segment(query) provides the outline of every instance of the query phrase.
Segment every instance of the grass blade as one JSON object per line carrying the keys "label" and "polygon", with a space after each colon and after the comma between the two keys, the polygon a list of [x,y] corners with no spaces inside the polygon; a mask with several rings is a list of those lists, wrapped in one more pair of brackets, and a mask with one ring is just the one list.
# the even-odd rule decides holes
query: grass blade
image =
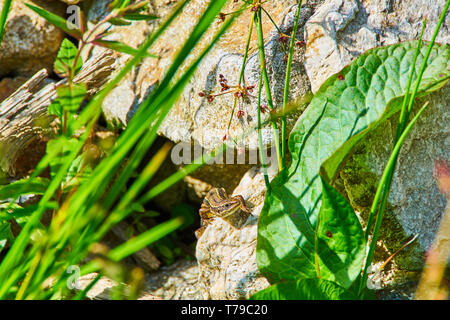
{"label": "grass blade", "polygon": [[[285,83],[283,99],[283,107],[282,105],[283,114],[286,110],[286,107],[288,103],[290,86],[291,70],[293,55],[294,46],[296,41],[296,37],[301,8],[302,4],[302,0],[300,0],[297,9],[295,18],[294,25],[291,36],[286,69]],[[286,164],[286,118],[284,117],[282,118],[281,141],[281,156],[282,168],[284,168]]]}
{"label": "grass blade", "polygon": [[6,25],[6,20],[12,4],[12,0],[5,0],[3,5],[2,10],[0,14],[0,45],[1,45],[3,38]]}
{"label": "grass blade", "polygon": [[77,39],[81,39],[83,33],[78,29],[76,25],[57,15],[47,11],[39,7],[29,4],[25,3],[26,6],[51,23],[68,34],[72,36]]}

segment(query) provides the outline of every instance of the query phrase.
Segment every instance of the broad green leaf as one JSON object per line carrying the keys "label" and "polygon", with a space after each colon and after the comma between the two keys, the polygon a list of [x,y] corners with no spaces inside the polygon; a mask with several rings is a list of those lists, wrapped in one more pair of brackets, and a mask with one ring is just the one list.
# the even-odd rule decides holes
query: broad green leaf
{"label": "broad green leaf", "polygon": [[[55,71],[59,74],[66,75],[67,77],[67,72],[71,70],[74,64],[74,61],[77,56],[78,49],[70,40],[64,39],[61,45],[59,50],[55,61],[54,66]],[[75,73],[82,67],[82,59],[78,57],[75,67]]]}
{"label": "broad green leaf", "polygon": [[325,181],[321,177],[322,185],[322,204],[319,214],[319,221],[317,229],[317,235],[316,250],[319,263],[320,274],[321,278],[333,281],[346,288],[350,287],[353,281],[360,273],[365,255],[365,240],[363,231],[358,219],[353,209],[345,198],[337,191]]}
{"label": "broad green leaf", "polygon": [[[94,44],[114,50],[123,53],[129,54],[134,56],[138,54],[139,50],[131,47],[123,43],[117,41],[109,40],[98,39],[93,42],[93,44]],[[144,57],[157,58],[159,57],[150,53],[145,53]]]}
{"label": "broad green leaf", "polygon": [[282,283],[278,283],[256,293],[249,300],[355,300],[358,298],[342,287],[333,282],[316,278],[310,278],[308,279],[302,279],[294,281],[289,281]]}
{"label": "broad green leaf", "polygon": [[35,177],[37,178],[32,178],[22,179],[0,187],[0,199],[4,200],[15,197],[18,195],[39,194],[43,194],[45,191],[49,183],[49,179],[40,177]]}
{"label": "broad green leaf", "polygon": [[47,11],[39,7],[35,6],[25,3],[26,6],[37,13],[39,15],[66,33],[72,36],[77,39],[81,39],[82,35],[82,32],[78,29],[76,25],[57,15]]}
{"label": "broad green leaf", "polygon": [[[285,279],[291,280],[316,277],[314,250],[315,226],[322,199],[322,186],[319,175],[329,184],[333,181],[340,167],[356,143],[380,123],[399,111],[406,88],[417,41],[409,41],[388,46],[375,48],[367,51],[338,73],[326,80],[292,130],[289,139],[289,149],[292,156],[292,161],[288,169],[281,172],[271,183],[271,189],[267,192],[258,227],[257,260],[260,270],[272,283]],[[450,77],[448,45],[435,44],[419,88],[419,96],[427,94],[442,87]],[[423,44],[414,69],[414,82],[420,67],[427,48]],[[349,261],[350,266],[357,261]]]}
{"label": "broad green leaf", "polygon": [[62,183],[63,192],[66,193],[71,191],[73,187],[79,186],[82,182],[87,180],[90,176],[92,169],[90,166],[85,164],[85,154],[81,154],[72,162]]}
{"label": "broad green leaf", "polygon": [[77,111],[81,105],[81,104],[85,97],[87,90],[85,84],[79,83],[75,83],[71,85],[65,85],[61,86],[56,89],[58,98],[57,96],[58,103],[62,106],[63,110],[73,113]]}

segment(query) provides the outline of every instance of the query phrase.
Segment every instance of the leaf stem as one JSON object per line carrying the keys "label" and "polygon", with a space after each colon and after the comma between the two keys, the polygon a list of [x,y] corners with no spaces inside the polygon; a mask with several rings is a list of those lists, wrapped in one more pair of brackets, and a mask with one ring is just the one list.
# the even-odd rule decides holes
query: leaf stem
{"label": "leaf stem", "polygon": [[[268,77],[265,60],[265,56],[263,35],[261,15],[261,7],[258,7],[257,13],[255,16],[254,20],[257,27],[258,44],[259,48],[260,62],[261,71],[264,82],[265,89],[266,91],[266,95],[268,106],[271,110],[275,108],[274,107]],[[280,144],[278,130],[277,125],[275,121],[271,121],[273,130],[274,138],[274,143],[276,148],[279,172],[283,169],[280,148]]]}
{"label": "leaf stem", "polygon": [[[298,25],[301,8],[302,4],[302,0],[300,0],[297,9],[295,18],[294,25],[291,36],[289,49],[288,58],[286,69],[285,84],[284,88],[283,103],[282,110],[284,115],[288,103],[290,86],[291,70],[293,55],[294,44],[295,44]],[[282,119],[281,142],[281,154],[282,168],[284,168],[286,164],[286,119],[284,116]]]}
{"label": "leaf stem", "polygon": [[257,117],[258,127],[257,125],[258,135],[259,149],[262,166],[264,176],[264,180],[266,187],[267,192],[269,192],[270,188],[270,183],[268,175],[266,161],[264,153],[264,149],[262,141],[261,126],[261,102],[262,80],[262,75],[260,75],[260,78],[258,90],[258,96]]}

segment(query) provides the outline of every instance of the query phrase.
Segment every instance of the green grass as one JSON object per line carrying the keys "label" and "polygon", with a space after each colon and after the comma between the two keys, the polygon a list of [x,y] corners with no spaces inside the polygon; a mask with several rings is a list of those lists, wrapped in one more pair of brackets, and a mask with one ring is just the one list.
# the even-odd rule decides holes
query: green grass
{"label": "green grass", "polygon": [[[0,265],[0,278],[5,280],[0,283],[0,299],[48,299],[69,298],[73,295],[67,288],[67,281],[70,275],[65,272],[69,266],[82,264],[83,259],[90,254],[94,245],[117,223],[130,214],[132,210],[127,210],[153,175],[161,163],[161,156],[156,155],[140,176],[122,197],[122,189],[156,137],[156,130],[184,89],[200,62],[233,21],[234,15],[225,21],[218,32],[203,51],[186,69],[179,79],[173,79],[180,67],[216,18],[226,1],[221,0],[210,3],[189,37],[179,51],[172,64],[159,86],[142,104],[139,110],[117,141],[109,155],[105,158],[99,164],[58,207],[50,224],[37,238],[33,236],[41,226],[40,219],[57,194],[60,187],[75,159],[82,153],[82,149],[101,113],[101,104],[104,98],[143,57],[147,55],[147,51],[179,15],[187,1],[182,2],[159,28],[144,43],[138,50],[136,54],[105,87],[90,100],[78,118],[68,124],[68,133],[84,128],[84,132],[77,140],[64,135],[56,139],[54,144],[67,145],[68,138],[72,141],[63,161],[49,182],[38,205],[29,214],[23,228],[6,254]],[[97,271],[103,274],[113,270],[115,263],[172,232],[183,224],[183,219],[178,217],[158,225],[116,248],[104,253],[106,260],[97,260],[86,266],[82,270]],[[49,152],[38,165],[31,178],[35,179],[60,154]],[[126,157],[130,160],[123,170],[118,169]],[[51,287],[44,289],[43,284],[53,280]],[[14,206],[12,201],[5,211],[10,213]],[[170,187],[174,183],[168,180],[163,189]],[[84,291],[74,297],[82,300]],[[113,181],[112,177],[119,171],[118,178]],[[112,181],[111,189],[104,187]]]}
{"label": "green grass", "polygon": [[7,18],[12,4],[12,0],[6,0],[3,2],[3,6],[0,15],[0,45],[1,45],[3,38],[5,30]]}

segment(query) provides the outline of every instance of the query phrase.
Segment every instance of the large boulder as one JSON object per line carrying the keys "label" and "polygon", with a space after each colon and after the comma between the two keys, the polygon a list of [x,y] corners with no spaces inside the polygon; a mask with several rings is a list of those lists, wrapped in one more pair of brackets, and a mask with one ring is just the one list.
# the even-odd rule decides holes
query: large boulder
{"label": "large boulder", "polygon": [[[251,11],[246,9],[204,59],[183,93],[181,98],[175,105],[159,130],[160,134],[175,142],[186,142],[197,141],[203,148],[212,149],[221,143],[227,129],[235,99],[233,93],[218,96],[209,104],[206,96],[200,97],[199,93],[215,94],[221,92],[220,80],[222,75],[228,82],[229,86],[237,85],[248,33],[248,27],[251,21]],[[195,0],[189,3],[171,27],[164,33],[151,50],[160,59],[147,59],[112,92],[103,105],[103,110],[110,122],[127,124],[139,105],[163,77],[174,58],[178,50],[195,26],[199,18],[209,1]],[[255,86],[252,96],[240,102],[241,108],[245,113],[243,117],[237,118],[237,106],[232,119],[228,137],[236,138],[245,131],[257,125],[257,101],[255,97],[260,76],[260,68],[258,46],[255,27],[253,29],[249,54],[245,69],[243,86]],[[266,60],[275,106],[280,109],[282,102],[286,64],[284,59],[285,53],[279,33],[269,19],[264,18],[263,31],[265,39]],[[270,1],[265,4],[265,8],[271,15],[283,33],[288,34],[292,31],[297,1]],[[310,85],[303,66],[304,47],[297,47],[294,54],[290,99],[298,99],[310,92]],[[220,19],[217,20],[199,45],[188,58],[187,65],[199,54],[220,27]],[[306,1],[301,14],[297,40],[303,40],[303,25],[311,14],[314,1]],[[243,142],[247,148],[257,148],[257,135],[254,131]],[[241,3],[230,1],[223,13],[229,13],[240,8]],[[264,145],[271,145],[273,134],[268,134],[263,137]],[[163,7],[167,10],[167,6],[156,7],[153,13],[159,14]],[[155,27],[153,23],[149,23],[149,30]],[[293,119],[289,120],[289,125],[293,125]],[[265,103],[265,95],[263,91],[263,103]],[[179,69],[184,70],[184,65]]]}
{"label": "large boulder", "polygon": [[[21,76],[30,76],[45,67],[51,74],[53,70],[53,63],[64,35],[62,31],[25,6],[25,3],[42,6],[45,9],[64,17],[66,7],[63,3],[51,1],[13,1],[8,17],[3,41],[0,46],[0,78],[6,75]],[[4,0],[0,0],[0,8],[3,7]]]}

